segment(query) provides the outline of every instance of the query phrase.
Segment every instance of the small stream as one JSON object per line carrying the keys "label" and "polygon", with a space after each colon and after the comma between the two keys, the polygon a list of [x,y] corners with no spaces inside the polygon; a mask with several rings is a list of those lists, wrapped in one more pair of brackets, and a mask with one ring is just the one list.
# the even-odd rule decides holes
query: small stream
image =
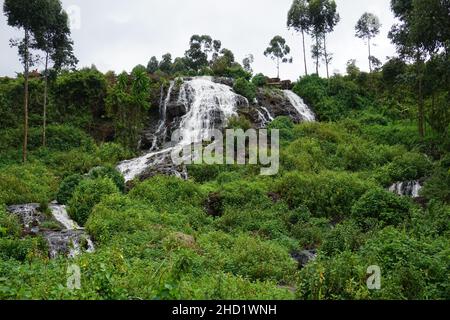
{"label": "small stream", "polygon": [[[51,218],[41,212],[38,204],[27,204],[10,206],[7,208],[10,213],[18,216],[24,228],[25,233],[37,236],[42,236],[47,242],[49,249],[49,258],[55,258],[61,255],[71,258],[73,258],[84,252],[94,252],[95,248],[91,239],[84,229],[80,227],[77,223],[70,218],[64,205],[60,205],[54,202],[49,205],[51,213]],[[42,227],[43,223],[55,220],[61,226],[61,230],[50,230]]]}

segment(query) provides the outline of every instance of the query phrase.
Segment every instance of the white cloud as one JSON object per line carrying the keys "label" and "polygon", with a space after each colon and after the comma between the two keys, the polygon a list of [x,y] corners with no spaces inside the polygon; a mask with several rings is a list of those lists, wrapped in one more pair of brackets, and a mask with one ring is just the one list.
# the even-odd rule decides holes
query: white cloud
{"label": "white cloud", "polygon": [[[254,70],[272,76],[276,75],[276,69],[272,61],[262,55],[272,37],[278,34],[286,38],[292,50],[294,64],[281,66],[281,76],[295,80],[304,70],[300,36],[286,29],[286,16],[292,0],[148,0],[135,0],[125,2],[121,0],[62,0],[65,8],[75,4],[81,8],[81,28],[73,31],[72,36],[75,43],[75,53],[80,61],[80,66],[88,66],[94,63],[102,72],[112,69],[118,72],[129,69],[138,64],[145,64],[153,54],[159,57],[168,51],[174,56],[181,56],[187,48],[190,36],[194,34],[210,34],[213,38],[221,40],[224,47],[231,49],[240,61],[251,52],[255,57]],[[377,13],[383,25],[381,35],[374,41],[377,45],[372,52],[381,60],[396,53],[386,36],[394,20],[389,5],[390,0],[337,0],[341,21],[329,38],[328,48],[335,55],[329,71],[339,70],[344,73],[346,62],[350,59],[356,59],[363,70],[368,70],[367,55],[367,48],[362,40],[355,38],[354,26],[361,15],[367,11]],[[0,75],[12,75],[21,68],[17,58],[16,49],[9,48],[9,38],[16,34],[14,30],[6,25],[6,18],[2,15],[0,19]],[[309,47],[307,52],[309,70],[313,71],[314,66]],[[325,75],[325,69],[322,65],[321,74]]]}

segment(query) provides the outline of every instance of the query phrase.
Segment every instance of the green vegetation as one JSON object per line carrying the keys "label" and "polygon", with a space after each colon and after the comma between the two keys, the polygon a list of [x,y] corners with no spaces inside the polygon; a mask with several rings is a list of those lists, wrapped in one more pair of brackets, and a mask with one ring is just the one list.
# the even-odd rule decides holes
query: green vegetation
{"label": "green vegetation", "polygon": [[[401,25],[394,27],[390,35],[400,54],[378,69],[370,55],[371,73],[363,72],[350,60],[347,75],[334,75],[325,79],[315,75],[305,75],[296,82],[293,89],[317,114],[319,122],[295,124],[289,117],[278,117],[267,126],[269,130],[280,129],[280,172],[274,176],[260,176],[259,165],[188,165],[188,180],[158,175],[145,180],[126,183],[115,167],[120,161],[134,157],[145,124],[171,80],[179,76],[213,75],[233,78],[235,91],[253,101],[256,95],[274,92],[263,74],[252,75],[250,56],[241,66],[230,51],[207,35],[194,35],[184,56],[173,59],[170,53],[118,76],[111,72],[103,74],[94,67],[77,70],[55,70],[54,79],[47,79],[47,73],[29,73],[29,51],[44,50],[44,46],[33,47],[34,40],[43,41],[41,32],[52,30],[60,21],[40,20],[41,9],[28,22],[14,18],[15,13],[26,9],[26,15],[54,0],[4,1],[9,24],[27,30],[19,52],[26,72],[14,78],[0,78],[0,275],[0,299],[426,299],[448,300],[450,296],[450,185],[449,46],[448,19],[439,14],[441,1],[392,1],[392,8]],[[55,199],[67,206],[70,216],[85,228],[95,243],[96,253],[84,253],[72,259],[64,257],[49,259],[46,241],[42,237],[30,235],[17,218],[7,212],[6,205],[38,203],[45,209]],[[331,55],[326,49],[326,37],[339,21],[335,2],[326,0],[296,1],[289,12],[288,25],[305,36],[313,36],[317,70],[322,57],[328,67]],[[417,180],[424,185],[419,198],[401,197],[387,190],[393,183]],[[377,19],[367,13],[358,24],[359,36],[371,40],[377,33]],[[266,53],[280,64],[290,52],[284,40],[276,37]],[[66,286],[68,264],[77,264],[81,269],[81,290],[69,290]],[[382,285],[381,290],[368,290],[367,268],[374,265],[381,267]],[[255,124],[242,115],[228,120],[228,127],[247,129]],[[304,250],[313,250],[318,256],[305,265],[293,259]],[[54,64],[63,63],[56,54],[61,48],[46,47]],[[64,45],[72,46],[67,33],[62,26]],[[430,23],[441,29],[432,34],[421,31],[432,30]],[[51,230],[56,226],[47,220],[43,226]],[[24,126],[19,111],[26,113]]]}

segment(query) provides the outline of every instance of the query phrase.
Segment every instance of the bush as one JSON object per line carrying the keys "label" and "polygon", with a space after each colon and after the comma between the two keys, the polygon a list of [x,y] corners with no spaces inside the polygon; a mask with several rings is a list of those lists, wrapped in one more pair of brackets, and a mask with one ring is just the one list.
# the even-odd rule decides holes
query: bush
{"label": "bush", "polygon": [[294,136],[293,132],[294,126],[292,119],[288,117],[282,116],[283,117],[278,117],[271,122],[268,126],[269,131],[270,130],[274,129],[278,129],[279,131],[281,141],[290,141],[292,140]]}
{"label": "bush", "polygon": [[292,208],[307,207],[314,217],[325,217],[339,221],[350,214],[352,205],[369,189],[372,187],[372,184],[364,181],[351,174],[334,172],[322,172],[318,174],[309,174],[311,173],[300,174],[295,172],[287,174],[276,182],[273,188],[275,192],[281,196],[288,204]]}
{"label": "bush", "polygon": [[256,87],[254,84],[243,78],[238,78],[235,82],[233,88],[236,93],[241,95],[247,98],[251,104],[255,99],[256,97]]}
{"label": "bush", "polygon": [[[93,139],[83,131],[75,127],[68,125],[49,125],[47,128],[47,148],[51,151],[67,151],[78,148],[86,152],[92,152],[96,150],[96,146]],[[2,131],[2,139],[0,142],[0,151],[4,151],[20,147],[23,143],[21,129],[11,129]],[[42,127],[33,127],[29,129],[28,151],[34,151],[42,147]]]}
{"label": "bush", "polygon": [[76,188],[79,184],[83,178],[82,177],[82,176],[78,174],[74,174],[74,175],[67,176],[61,183],[57,194],[56,199],[59,204],[67,204],[72,197],[73,194]]}
{"label": "bush", "polygon": [[448,239],[442,238],[438,238],[435,240],[428,238],[417,239],[410,236],[404,231],[400,231],[392,227],[388,227],[380,232],[374,237],[367,241],[361,250],[360,255],[365,258],[367,265],[379,265],[383,273],[384,284],[379,292],[374,292],[376,298],[391,299],[446,299],[448,296],[449,280],[448,275]]}
{"label": "bush", "polygon": [[89,179],[81,181],[77,187],[76,187],[72,197],[68,203],[70,217],[81,225],[84,225],[92,211],[93,207],[101,201],[102,197],[119,192],[118,188],[111,179],[105,178],[101,178],[93,180]]}
{"label": "bush", "polygon": [[376,188],[365,193],[353,206],[351,211],[354,219],[367,230],[375,227],[380,224],[382,227],[390,225],[394,225],[395,226],[400,224],[410,216],[411,204],[409,199],[402,197],[396,195],[383,189]]}
{"label": "bush", "polygon": [[321,247],[321,251],[328,256],[332,256],[346,251],[354,252],[358,251],[365,241],[365,237],[361,230],[353,220],[347,220],[335,226],[325,237],[323,243]]}
{"label": "bush", "polygon": [[127,150],[121,145],[117,143],[109,142],[101,144],[98,150],[98,155],[103,163],[107,163],[112,165],[116,165],[120,161],[132,158],[132,153]]}
{"label": "bush", "polygon": [[425,155],[418,153],[413,152],[409,152],[395,158],[392,163],[388,167],[388,171],[390,175],[394,182],[403,181],[408,181],[421,179],[430,175],[432,171],[432,163]]}
{"label": "bush", "polygon": [[257,73],[252,79],[252,83],[256,86],[259,87],[263,87],[263,86],[267,85],[267,77],[261,73]]}
{"label": "bush", "polygon": [[22,228],[19,219],[16,215],[14,215],[7,213],[3,205],[0,205],[0,238],[17,238],[20,236]]}
{"label": "bush", "polygon": [[112,180],[119,190],[123,192],[125,189],[125,182],[124,178],[121,173],[117,171],[114,167],[108,166],[104,167],[96,167],[90,170],[87,176],[91,179],[106,178],[108,178]]}
{"label": "bush", "polygon": [[141,200],[154,206],[160,209],[166,209],[175,207],[182,208],[185,206],[201,206],[204,200],[204,195],[197,185],[190,181],[184,181],[176,177],[170,176],[156,176],[137,185],[129,194],[132,199]]}
{"label": "bush", "polygon": [[43,257],[46,255],[47,249],[45,242],[42,238],[34,238],[16,239],[0,238],[0,259],[7,260],[12,259],[20,261],[29,261],[36,257]]}
{"label": "bush", "polygon": [[29,163],[21,165],[14,165],[3,167],[0,173],[0,202],[8,205],[17,204],[21,204],[33,202],[38,203],[47,203],[55,198],[54,196],[58,187],[56,179],[50,171],[42,165],[37,163]]}
{"label": "bush", "polygon": [[280,282],[289,283],[292,279],[298,264],[291,258],[287,250],[274,243],[245,235],[240,235],[235,238],[220,232],[215,232],[200,236],[198,241],[200,246],[204,250],[205,262],[210,267],[216,270],[222,270],[226,272],[230,272],[235,275],[241,275],[253,281],[259,281],[272,280]]}

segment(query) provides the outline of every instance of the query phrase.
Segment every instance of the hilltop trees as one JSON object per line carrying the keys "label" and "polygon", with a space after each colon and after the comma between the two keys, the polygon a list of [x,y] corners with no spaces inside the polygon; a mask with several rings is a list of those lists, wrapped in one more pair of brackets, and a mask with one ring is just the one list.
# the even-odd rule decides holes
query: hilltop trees
{"label": "hilltop trees", "polygon": [[309,14],[308,9],[308,2],[305,0],[294,0],[290,9],[288,13],[287,25],[289,29],[292,28],[296,31],[301,33],[302,37],[303,53],[304,59],[305,75],[308,75],[306,55],[305,37],[305,33],[309,33],[311,27]]}
{"label": "hilltop trees", "polygon": [[287,56],[290,54],[290,47],[286,44],[286,40],[280,36],[275,36],[270,42],[269,47],[265,50],[264,55],[270,58],[276,62],[277,70],[277,78],[281,77],[280,76],[280,63],[292,63],[293,59]]}
{"label": "hilltop trees", "polygon": [[340,16],[337,12],[337,6],[334,0],[310,0],[308,8],[309,16],[309,23],[316,43],[313,49],[313,56],[316,60],[316,72],[318,75],[319,56],[323,56],[326,66],[327,76],[329,79],[329,65],[332,59],[332,55],[327,50],[327,43],[326,38],[327,34],[332,32],[337,24],[340,20]]}
{"label": "hilltop trees", "polygon": [[373,60],[371,52],[371,39],[375,37],[375,36],[379,34],[381,25],[378,17],[371,13],[365,12],[358,21],[355,27],[357,37],[363,39],[367,39],[368,45],[369,57],[368,55],[369,63],[369,69],[372,73],[372,62]]}
{"label": "hilltop trees", "polygon": [[154,56],[152,56],[147,65],[147,72],[153,74],[151,73],[155,73],[158,69],[159,65],[159,63],[156,57]]}

